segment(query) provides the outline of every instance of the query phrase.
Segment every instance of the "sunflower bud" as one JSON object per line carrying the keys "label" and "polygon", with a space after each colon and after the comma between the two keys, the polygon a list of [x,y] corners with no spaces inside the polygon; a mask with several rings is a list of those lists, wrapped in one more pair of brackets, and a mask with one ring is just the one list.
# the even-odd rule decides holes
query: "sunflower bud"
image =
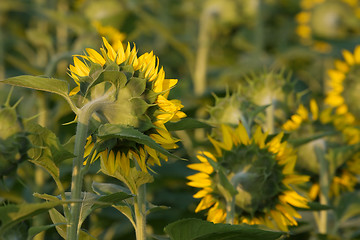
{"label": "sunflower bud", "polygon": [[24,153],[25,155],[29,145],[26,138],[26,134],[23,128],[23,124],[19,116],[18,117],[15,107],[17,106],[8,107],[10,106],[5,106],[0,108],[0,159],[1,167],[5,168],[4,164],[11,162],[12,163],[17,162]]}

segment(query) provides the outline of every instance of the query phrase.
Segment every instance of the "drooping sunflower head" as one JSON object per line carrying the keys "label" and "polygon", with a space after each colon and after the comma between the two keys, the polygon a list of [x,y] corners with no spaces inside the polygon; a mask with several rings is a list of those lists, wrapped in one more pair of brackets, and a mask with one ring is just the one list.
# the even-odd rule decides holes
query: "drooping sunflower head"
{"label": "drooping sunflower head", "polygon": [[[261,224],[269,227],[287,231],[289,226],[297,225],[295,218],[302,218],[293,207],[308,208],[307,199],[298,194],[293,188],[291,184],[298,184],[309,180],[307,176],[295,175],[294,170],[296,156],[293,150],[287,146],[286,142],[282,141],[283,134],[281,133],[269,140],[267,134],[262,132],[259,126],[251,139],[243,125],[239,124],[237,128],[233,129],[226,125],[222,125],[222,142],[210,138],[216,153],[204,151],[198,154],[199,163],[191,164],[187,166],[200,172],[188,177],[190,181],[188,185],[202,189],[193,196],[202,199],[197,207],[196,212],[209,208],[207,220],[214,222],[224,222],[226,218],[226,191],[220,176],[224,174],[237,192],[235,196],[235,223]],[[214,163],[218,164],[219,168],[214,168]]]}
{"label": "drooping sunflower head", "polygon": [[358,28],[356,19],[360,17],[360,8],[357,0],[303,0],[299,3],[302,10],[296,17],[297,25],[296,32],[300,39],[301,43],[305,45],[310,46],[315,50],[321,52],[329,52],[332,47],[326,40],[337,39],[343,39],[356,32]]}
{"label": "drooping sunflower head", "polygon": [[360,101],[360,97],[359,93],[360,89],[359,75],[360,71],[360,46],[356,46],[353,54],[347,50],[343,50],[344,61],[340,60],[335,60],[335,69],[330,69],[328,72],[328,82],[327,80],[328,89],[325,103],[332,108],[335,115],[333,118],[334,125],[344,133],[348,139],[349,144],[353,144],[359,142],[360,132],[355,126],[360,118],[360,111],[358,107],[358,102]]}
{"label": "drooping sunflower head", "polygon": [[[168,100],[169,91],[177,84],[177,79],[166,79],[164,69],[158,65],[159,60],[152,52],[143,54],[138,58],[136,46],[131,48],[129,42],[125,50],[122,43],[118,42],[116,51],[103,37],[104,46],[100,49],[101,53],[88,48],[85,55],[74,57],[74,65],[70,65],[70,75],[78,86],[69,93],[78,97],[78,105],[81,107],[90,102],[106,102],[93,114],[93,120],[100,125],[109,124],[120,125],[148,136],[165,149],[171,149],[176,148],[176,140],[171,137],[164,124],[169,121],[176,121],[186,116],[181,110],[182,106],[180,100]],[[146,171],[146,163],[156,163],[160,165],[159,157],[166,158],[166,157],[144,144],[135,141],[116,139],[110,139],[107,145],[107,154],[102,155],[108,157],[114,166],[125,156],[131,156],[137,159],[142,170]]]}

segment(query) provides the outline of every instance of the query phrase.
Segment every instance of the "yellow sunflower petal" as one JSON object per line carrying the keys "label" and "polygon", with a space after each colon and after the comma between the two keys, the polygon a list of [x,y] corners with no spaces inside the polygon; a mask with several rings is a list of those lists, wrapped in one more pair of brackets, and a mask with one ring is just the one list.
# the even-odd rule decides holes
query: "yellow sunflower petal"
{"label": "yellow sunflower petal", "polygon": [[350,66],[355,64],[355,60],[353,55],[347,50],[343,50],[342,53],[346,62],[350,65]]}

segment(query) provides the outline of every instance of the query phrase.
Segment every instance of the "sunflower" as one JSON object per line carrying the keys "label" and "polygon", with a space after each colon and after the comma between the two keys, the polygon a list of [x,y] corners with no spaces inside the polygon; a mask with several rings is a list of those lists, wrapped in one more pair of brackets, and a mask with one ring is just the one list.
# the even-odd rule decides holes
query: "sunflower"
{"label": "sunflower", "polygon": [[282,141],[283,133],[278,134],[268,141],[268,135],[262,132],[261,127],[257,128],[251,139],[241,123],[234,129],[226,125],[221,126],[223,141],[218,141],[209,137],[216,152],[200,151],[197,156],[200,163],[189,164],[188,167],[199,172],[188,177],[188,185],[202,189],[194,195],[194,198],[202,198],[194,212],[208,209],[207,220],[215,223],[224,222],[227,214],[224,187],[221,183],[219,171],[213,167],[214,162],[220,165],[226,177],[236,190],[235,201],[235,216],[234,223],[261,224],[284,231],[288,231],[288,226],[298,225],[295,219],[302,217],[293,207],[308,208],[307,199],[294,190],[293,184],[299,184],[308,181],[309,177],[295,174],[294,169],[296,158],[295,152],[287,146],[286,142]]}
{"label": "sunflower", "polygon": [[[299,106],[295,114],[293,114],[289,120],[283,124],[282,128],[287,131],[297,136],[304,137],[304,134],[309,136],[309,129],[313,129],[312,125],[320,117],[320,122],[325,123],[329,122],[331,118],[330,113],[327,109],[319,113],[319,109],[316,102],[313,98],[310,102],[310,111],[301,104]],[[330,196],[339,196],[343,192],[349,192],[354,191],[355,186],[357,183],[357,175],[360,174],[360,153],[356,153],[347,161],[337,169],[332,178],[330,186]],[[317,139],[299,147],[299,157],[306,160],[300,161],[310,170],[317,172],[318,170],[318,165],[313,165],[318,161],[314,149],[315,146],[325,148],[325,143],[323,139]],[[320,187],[319,183],[315,181],[315,183],[311,186],[308,194],[310,199],[315,200],[319,195],[320,191]],[[309,125],[311,126],[304,126]]]}
{"label": "sunflower", "polygon": [[334,111],[333,122],[336,128],[340,129],[347,138],[348,144],[354,144],[360,142],[360,131],[356,125],[360,116],[360,112],[358,108],[360,86],[358,77],[358,73],[360,69],[360,44],[355,49],[353,54],[347,50],[343,50],[344,61],[340,60],[335,60],[335,69],[330,69],[328,72],[328,82],[327,80],[328,90],[326,96],[325,103]]}
{"label": "sunflower", "polygon": [[300,37],[300,42],[304,45],[311,46],[314,50],[325,53],[331,50],[331,45],[325,41],[315,39],[317,38],[332,39],[345,38],[349,32],[354,32],[356,27],[353,23],[355,19],[360,17],[360,8],[357,0],[303,0],[299,3],[302,10],[295,18],[298,25],[296,29],[296,34]]}
{"label": "sunflower", "polygon": [[[102,98],[110,102],[94,114],[92,119],[98,124],[116,124],[135,129],[148,136],[165,149],[175,149],[177,140],[172,137],[165,126],[168,121],[177,121],[186,116],[181,110],[183,106],[179,100],[168,100],[169,91],[177,84],[177,79],[165,79],[165,71],[158,65],[159,60],[152,52],[144,54],[138,57],[136,46],[131,48],[129,42],[125,50],[122,43],[118,41],[116,50],[103,38],[104,47],[100,48],[101,54],[92,49],[86,49],[86,54],[79,56],[74,56],[74,64],[69,67],[70,75],[77,85],[70,93],[71,96],[77,97],[79,104],[84,105],[88,102]],[[125,176],[129,171],[130,166],[134,166],[133,158],[136,160],[142,171],[147,171],[148,165],[160,164],[160,159],[167,159],[167,157],[146,145],[122,139],[110,139],[104,144],[107,148],[99,149],[89,161],[94,161],[99,154],[103,164],[111,175],[119,167]],[[89,155],[97,140],[96,131],[88,139],[85,151],[85,156]]]}

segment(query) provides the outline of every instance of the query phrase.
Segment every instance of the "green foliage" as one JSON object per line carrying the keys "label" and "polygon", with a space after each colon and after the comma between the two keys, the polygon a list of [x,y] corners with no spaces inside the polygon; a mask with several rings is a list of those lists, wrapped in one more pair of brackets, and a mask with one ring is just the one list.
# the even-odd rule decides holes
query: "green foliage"
{"label": "green foliage", "polygon": [[167,122],[165,125],[168,130],[171,131],[188,130],[200,128],[209,128],[213,127],[208,124],[199,120],[191,118],[185,118],[175,122]]}
{"label": "green foliage", "polygon": [[206,240],[204,239],[213,240],[233,240],[237,239],[248,240],[275,240],[280,238],[284,234],[280,232],[267,231],[255,228],[255,227],[244,225],[215,224],[209,222],[197,219],[183,219],[176,222],[172,223],[165,228],[165,232],[169,234],[170,238],[173,240]]}
{"label": "green foliage", "polygon": [[104,124],[99,127],[98,133],[98,137],[105,140],[111,138],[116,138],[129,140],[141,144],[146,145],[163,154],[167,156],[172,157],[179,159],[182,159],[177,156],[173,154],[172,154],[155,142],[153,139],[134,128],[122,125],[108,124]]}
{"label": "green foliage", "polygon": [[24,76],[19,76],[6,79],[1,81],[1,82],[15,86],[17,86],[34,89],[53,93],[57,94],[67,99],[68,97],[69,89],[69,85],[66,81],[58,79],[53,78],[41,77],[26,75],[22,75]]}
{"label": "green foliage", "polygon": [[28,203],[26,203],[18,205],[8,205],[0,207],[0,217],[1,223],[0,232],[0,236],[4,234],[6,231],[15,226],[22,221],[26,220],[34,216],[47,211],[61,204],[61,203],[62,202],[59,201],[55,202],[33,203],[32,204]]}
{"label": "green foliage", "polygon": [[29,156],[32,162],[37,165],[43,168],[52,176],[55,181],[60,181],[60,175],[58,165],[63,161],[70,158],[74,158],[74,155],[66,150],[60,143],[58,139],[55,134],[48,129],[40,126],[40,125],[32,123],[28,123],[26,126],[27,131],[30,133],[29,139],[33,146],[29,151]]}

